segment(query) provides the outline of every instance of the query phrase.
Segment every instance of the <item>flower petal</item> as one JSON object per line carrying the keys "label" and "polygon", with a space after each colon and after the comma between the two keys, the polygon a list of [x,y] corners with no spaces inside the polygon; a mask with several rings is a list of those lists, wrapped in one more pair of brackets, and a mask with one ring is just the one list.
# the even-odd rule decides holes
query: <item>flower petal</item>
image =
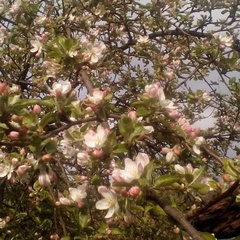
{"label": "flower petal", "polygon": [[116,195],[114,191],[113,190],[109,190],[107,187],[103,186],[99,186],[98,189],[98,191],[104,198],[109,199],[116,199]]}
{"label": "flower petal", "polygon": [[102,199],[98,201],[97,200],[95,207],[96,205],[96,209],[101,210],[109,209],[111,207],[110,202],[106,199]]}
{"label": "flower petal", "polygon": [[105,217],[105,218],[109,218],[112,217],[115,212],[115,209],[113,205],[112,207],[110,207]]}

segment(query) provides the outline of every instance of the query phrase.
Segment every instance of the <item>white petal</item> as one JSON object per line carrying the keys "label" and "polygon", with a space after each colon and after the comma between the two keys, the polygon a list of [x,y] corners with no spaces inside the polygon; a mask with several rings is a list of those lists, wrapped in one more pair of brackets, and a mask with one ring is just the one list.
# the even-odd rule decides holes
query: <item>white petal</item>
{"label": "white petal", "polygon": [[97,63],[98,62],[98,58],[97,55],[91,55],[91,62],[93,63]]}
{"label": "white petal", "polygon": [[200,155],[201,152],[198,146],[197,145],[193,145],[193,151],[198,155]]}
{"label": "white petal", "polygon": [[115,207],[113,206],[111,207],[110,207],[108,211],[106,216],[105,217],[105,218],[109,218],[112,217],[115,212]]}
{"label": "white petal", "polygon": [[149,164],[150,160],[149,161],[149,156],[145,153],[138,153],[138,155],[137,155],[135,160],[137,165],[141,164],[144,169],[146,165]]}
{"label": "white petal", "polygon": [[136,179],[137,179],[141,176],[138,176],[138,172],[137,169],[133,169],[135,170],[133,172],[129,172],[130,169],[126,170],[119,170],[120,178],[121,178],[125,181],[123,182],[129,183]]}
{"label": "white petal", "polygon": [[178,164],[177,163],[174,167],[175,171],[178,172],[178,173],[183,175],[184,173],[185,175],[185,168]]}
{"label": "white petal", "polygon": [[137,167],[137,166],[136,162],[135,162],[128,158],[125,158],[124,163],[125,161],[125,170],[129,172],[131,172],[136,171]]}
{"label": "white petal", "polygon": [[96,209],[101,210],[109,209],[111,206],[109,203],[110,202],[106,199],[102,199],[96,202]]}
{"label": "white petal", "polygon": [[104,198],[109,199],[116,199],[116,195],[114,191],[112,190],[110,190],[104,186],[99,186],[98,189],[98,191]]}
{"label": "white petal", "polygon": [[105,218],[109,218],[113,216],[115,212],[115,209],[113,205],[112,207],[110,207],[105,217]]}

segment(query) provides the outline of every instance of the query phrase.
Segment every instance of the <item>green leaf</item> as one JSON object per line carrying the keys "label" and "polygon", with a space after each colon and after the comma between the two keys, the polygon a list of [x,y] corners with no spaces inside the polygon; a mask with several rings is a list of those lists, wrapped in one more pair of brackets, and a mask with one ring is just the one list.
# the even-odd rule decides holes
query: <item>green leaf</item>
{"label": "green leaf", "polygon": [[45,219],[41,225],[41,228],[45,230],[50,229],[51,229],[52,225],[52,221],[49,219]]}
{"label": "green leaf", "polygon": [[193,181],[194,177],[192,174],[187,173],[186,175],[185,173],[185,178],[188,183],[191,183]]}
{"label": "green leaf", "polygon": [[7,129],[9,129],[6,124],[2,123],[0,123],[0,128]]}
{"label": "green leaf", "polygon": [[146,213],[153,209],[155,207],[153,206],[148,205],[146,206],[145,207],[145,213]]}
{"label": "green leaf", "polygon": [[123,153],[128,151],[127,145],[124,143],[120,143],[120,145],[119,143],[114,151],[113,149],[113,153],[115,154],[118,154]]}
{"label": "green leaf", "polygon": [[199,179],[199,178],[203,173],[205,170],[205,166],[204,166],[200,168],[196,170],[196,168],[193,173],[194,178],[190,184],[194,183],[195,181]]}
{"label": "green leaf", "polygon": [[40,126],[43,128],[50,122],[53,120],[52,113],[50,112],[46,114],[42,117],[42,118],[40,122]]}
{"label": "green leaf", "polygon": [[36,136],[33,136],[31,143],[31,145],[29,147],[32,152],[37,152],[35,151],[40,150],[40,145],[41,147],[42,140],[40,136],[34,135]]}
{"label": "green leaf", "polygon": [[133,131],[133,123],[131,119],[132,118],[130,118],[126,116],[122,116],[122,117],[119,122],[119,130],[122,136],[123,135],[125,137],[130,135]]}
{"label": "green leaf", "polygon": [[240,177],[239,176],[239,172],[237,166],[236,167],[233,161],[233,160],[225,158],[222,162],[223,162],[223,164],[225,171],[231,175],[232,176],[236,178]]}
{"label": "green leaf", "polygon": [[111,233],[115,235],[123,235],[123,231],[119,228],[111,228]]}
{"label": "green leaf", "polygon": [[128,141],[132,142],[133,139],[139,136],[143,133],[144,130],[142,126],[138,126],[134,128],[134,132],[130,134],[129,139],[128,137]]}
{"label": "green leaf", "polygon": [[155,207],[154,205],[154,210],[160,215],[164,215],[165,217],[166,214],[164,210],[158,205],[156,205]]}
{"label": "green leaf", "polygon": [[108,152],[112,152],[112,148],[113,150],[117,144],[116,137],[116,133],[114,130],[108,137],[107,141],[105,145],[105,151]]}
{"label": "green leaf", "polygon": [[80,225],[82,229],[87,227],[88,223],[88,219],[89,219],[88,215],[84,215],[80,213],[79,214],[79,225]]}
{"label": "green leaf", "polygon": [[145,177],[146,175],[146,180],[149,182],[151,182],[152,178],[152,174],[154,169],[154,161],[152,161],[145,167],[144,172]]}
{"label": "green leaf", "polygon": [[19,109],[24,108],[30,106],[36,105],[36,104],[48,107],[53,107],[55,104],[52,99],[46,100],[36,99],[32,98],[30,99],[21,99],[11,106],[13,106],[15,108],[21,108]]}
{"label": "green leaf", "polygon": [[201,235],[207,240],[216,240],[216,238],[211,234],[207,232],[200,232]]}
{"label": "green leaf", "polygon": [[65,236],[60,239],[62,240],[70,240],[70,237],[66,236]]}
{"label": "green leaf", "polygon": [[191,183],[191,188],[195,189],[198,193],[204,195],[208,193],[209,191],[209,186],[205,185],[207,184],[197,183],[193,183],[192,185]]}
{"label": "green leaf", "polygon": [[149,115],[150,112],[149,111],[146,107],[141,106],[137,108],[136,111],[138,116],[145,116]]}
{"label": "green leaf", "polygon": [[168,186],[174,183],[179,181],[182,178],[179,176],[168,175],[165,175],[157,177],[155,181],[154,188],[166,186]]}

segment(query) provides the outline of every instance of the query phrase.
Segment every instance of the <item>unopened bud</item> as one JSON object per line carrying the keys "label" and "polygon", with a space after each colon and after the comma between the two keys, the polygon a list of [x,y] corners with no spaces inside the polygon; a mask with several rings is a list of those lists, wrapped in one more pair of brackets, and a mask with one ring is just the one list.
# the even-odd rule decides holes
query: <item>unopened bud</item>
{"label": "unopened bud", "polygon": [[5,82],[0,82],[0,94],[5,95],[5,97],[8,93],[7,87],[7,83]]}
{"label": "unopened bud", "polygon": [[15,140],[19,139],[19,132],[13,131],[11,131],[8,136],[11,140]]}
{"label": "unopened bud", "polygon": [[19,160],[16,158],[12,158],[11,162],[13,166],[16,166],[18,164]]}
{"label": "unopened bud", "polygon": [[36,104],[33,108],[33,112],[35,115],[39,115],[41,112],[41,107],[40,106]]}
{"label": "unopened bud", "polygon": [[51,154],[45,154],[42,156],[42,160],[45,162],[49,162],[52,158]]}
{"label": "unopened bud", "polygon": [[133,197],[137,197],[138,196],[140,192],[140,188],[137,186],[133,186],[135,187],[131,187],[128,192],[129,195]]}
{"label": "unopened bud", "polygon": [[20,165],[17,169],[17,171],[16,171],[18,175],[20,175],[24,174],[29,167],[29,166],[24,165]]}
{"label": "unopened bud", "polygon": [[19,116],[15,114],[14,113],[11,117],[11,121],[19,123],[22,122],[22,118],[23,120],[22,116]]}
{"label": "unopened bud", "polygon": [[92,153],[92,155],[94,158],[98,158],[102,157],[103,153],[102,149],[95,149]]}
{"label": "unopened bud", "polygon": [[42,173],[44,174],[40,174],[38,178],[39,185],[45,187],[50,185],[51,183],[51,181],[49,175],[46,173]]}
{"label": "unopened bud", "polygon": [[128,113],[128,117],[132,119],[132,120],[136,120],[137,119],[137,115],[136,111],[131,111]]}

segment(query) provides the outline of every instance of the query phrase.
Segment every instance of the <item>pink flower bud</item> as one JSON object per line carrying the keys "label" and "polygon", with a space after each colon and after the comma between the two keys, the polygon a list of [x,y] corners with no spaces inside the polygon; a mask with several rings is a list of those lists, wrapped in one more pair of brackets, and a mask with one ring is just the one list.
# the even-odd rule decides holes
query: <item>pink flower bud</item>
{"label": "pink flower bud", "polygon": [[83,200],[81,200],[77,202],[77,206],[80,208],[84,206],[84,204],[85,204]]}
{"label": "pink flower bud", "polygon": [[128,117],[135,121],[137,119],[137,115],[136,111],[131,111],[128,113]]}
{"label": "pink flower bud", "polygon": [[131,187],[128,192],[129,195],[133,197],[137,197],[138,196],[140,192],[140,188],[137,186],[133,186],[135,187]]}
{"label": "pink flower bud", "polygon": [[79,177],[79,180],[82,182],[86,181],[88,178],[87,176],[83,176],[83,175]]}
{"label": "pink flower bud", "polygon": [[170,152],[172,150],[166,147],[163,147],[161,150],[162,155],[163,154],[166,154]]}
{"label": "pink flower bud", "polygon": [[72,203],[73,202],[69,199],[65,197],[60,197],[59,200],[60,204],[67,205],[71,205]]}
{"label": "pink flower bud", "polygon": [[19,139],[19,132],[13,131],[11,131],[8,136],[11,140],[15,140]]}
{"label": "pink flower bud", "polygon": [[97,158],[99,158],[103,156],[103,152],[102,149],[95,149],[92,153],[92,157]]}
{"label": "pink flower bud", "polygon": [[51,181],[49,175],[47,173],[43,173],[39,175],[38,179],[39,185],[45,187],[50,185],[51,183]]}
{"label": "pink flower bud", "polygon": [[124,221],[129,224],[132,224],[134,221],[134,217],[131,213],[127,211],[124,217]]}
{"label": "pink flower bud", "polygon": [[18,164],[19,160],[16,158],[12,158],[11,162],[13,166],[16,166]]}
{"label": "pink flower bud", "polygon": [[170,117],[175,118],[177,118],[179,116],[179,112],[177,110],[173,109],[168,109],[168,113]]}
{"label": "pink flower bud", "polygon": [[88,107],[84,110],[86,110],[86,112],[92,112],[94,110],[90,107]]}
{"label": "pink flower bud", "polygon": [[121,183],[125,182],[124,179],[121,178],[120,174],[119,169],[115,168],[117,169],[114,169],[112,173],[112,177],[114,181],[114,182]]}
{"label": "pink flower bud", "polygon": [[20,165],[17,169],[16,171],[18,175],[23,175],[29,167],[29,166],[24,165]]}
{"label": "pink flower bud", "polygon": [[49,178],[51,182],[55,182],[57,179],[57,178],[56,174],[52,171],[50,171],[48,175],[49,175]]}
{"label": "pink flower bud", "polygon": [[20,116],[13,114],[11,117],[11,121],[18,122],[18,123],[22,122],[22,118],[23,120],[22,116]]}
{"label": "pink flower bud", "polygon": [[108,95],[109,93],[109,89],[105,89],[103,92],[103,95],[104,97]]}
{"label": "pink flower bud", "polygon": [[61,91],[57,89],[56,91],[55,89],[55,95],[56,97],[60,97],[62,94],[62,92]]}
{"label": "pink flower bud", "polygon": [[60,206],[61,204],[61,202],[60,201],[56,201],[55,204],[55,206]]}
{"label": "pink flower bud", "polygon": [[179,145],[175,145],[173,149],[174,154],[177,156],[179,156],[181,153],[181,147]]}
{"label": "pink flower bud", "polygon": [[51,154],[45,154],[42,156],[42,160],[45,162],[49,162],[52,158]]}
{"label": "pink flower bud", "polygon": [[112,234],[111,233],[111,229],[110,228],[106,228],[105,233],[108,235]]}
{"label": "pink flower bud", "polygon": [[125,187],[120,190],[120,194],[124,197],[127,197],[128,195],[128,193],[126,187]]}
{"label": "pink flower bud", "polygon": [[41,52],[37,52],[35,55],[36,58],[40,58],[41,56]]}
{"label": "pink flower bud", "polygon": [[39,115],[41,112],[41,107],[40,106],[36,104],[33,108],[33,112],[35,115]]}
{"label": "pink flower bud", "polygon": [[4,96],[8,95],[7,83],[3,82],[0,82],[0,94],[4,95]]}
{"label": "pink flower bud", "polygon": [[25,155],[26,153],[25,149],[23,147],[20,151],[21,156],[22,155]]}

